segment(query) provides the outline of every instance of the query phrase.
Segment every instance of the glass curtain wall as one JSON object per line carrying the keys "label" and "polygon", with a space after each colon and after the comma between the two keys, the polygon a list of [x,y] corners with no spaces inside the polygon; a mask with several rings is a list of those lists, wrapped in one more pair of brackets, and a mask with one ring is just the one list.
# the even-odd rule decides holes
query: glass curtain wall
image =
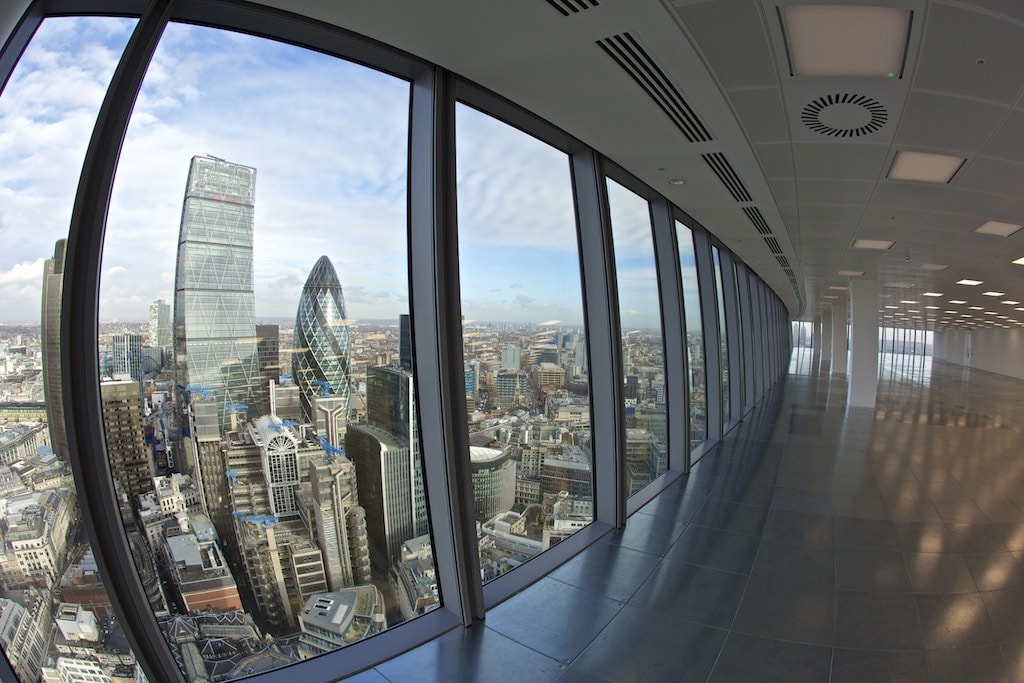
{"label": "glass curtain wall", "polygon": [[705,347],[701,313],[700,293],[694,245],[693,233],[690,228],[676,220],[676,228],[681,274],[681,282],[684,305],[687,367],[688,369],[687,380],[689,392],[690,451],[697,449],[707,438],[707,417],[706,376],[704,358]]}
{"label": "glass curtain wall", "polygon": [[615,259],[623,358],[626,479],[627,496],[636,493],[667,470],[668,453],[664,345],[659,304],[659,292],[649,202],[609,178],[607,183]]}
{"label": "glass curtain wall", "polygon": [[[100,292],[101,397],[110,465],[125,531],[139,553],[142,584],[155,583],[150,602],[173,655],[190,681],[207,675],[225,680],[298,662],[357,642],[440,606],[426,509],[408,321],[407,176],[410,82],[321,53],[271,40],[200,26],[171,22],[153,56],[127,131],[108,217]],[[197,634],[187,643],[177,636],[184,628]]]}
{"label": "glass curtain wall", "polygon": [[[73,448],[64,426],[63,378],[60,355],[63,279],[69,219],[90,132],[117,63],[136,22],[132,19],[95,17],[45,19],[35,33],[0,97],[0,210],[5,238],[0,260],[0,353],[5,371],[0,390],[0,508],[0,623],[5,624],[0,642],[17,677],[22,681],[69,680],[71,675],[92,676],[91,680],[133,679],[138,671],[80,520],[79,504],[70,466]],[[146,571],[147,588],[159,592],[158,578]],[[58,646],[78,640],[76,651]]]}
{"label": "glass curtain wall", "polygon": [[716,307],[718,326],[719,348],[719,355],[721,367],[721,389],[722,421],[723,425],[727,424],[731,418],[730,383],[729,371],[730,371],[728,354],[729,350],[729,331],[726,320],[723,272],[720,253],[717,246],[711,245],[714,269],[713,276],[715,281]]}
{"label": "glass curtain wall", "polygon": [[593,521],[593,492],[590,394],[576,223],[568,155],[492,117],[460,103],[456,107],[456,144],[459,266],[465,383],[474,514],[477,523],[481,576],[487,582],[524,563]]}

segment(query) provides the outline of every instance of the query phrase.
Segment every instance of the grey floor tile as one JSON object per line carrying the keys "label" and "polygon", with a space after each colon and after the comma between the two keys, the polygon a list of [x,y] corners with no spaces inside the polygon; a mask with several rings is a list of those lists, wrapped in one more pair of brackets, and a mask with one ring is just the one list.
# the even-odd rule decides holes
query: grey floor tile
{"label": "grey floor tile", "polygon": [[964,553],[962,556],[972,575],[979,590],[986,591],[991,591],[1024,586],[1024,566],[1012,552],[998,552]]}
{"label": "grey floor tile", "polygon": [[999,591],[985,591],[980,594],[984,602],[997,639],[1004,642],[1024,640],[1024,589],[1017,588]]}
{"label": "grey floor tile", "polygon": [[994,552],[1011,550],[1010,545],[1020,529],[1019,525],[1004,523],[980,524],[954,524],[945,525],[957,550],[967,553],[972,552]]}
{"label": "grey floor tile", "polygon": [[376,670],[390,681],[449,683],[453,681],[470,681],[474,683],[527,683],[553,681],[563,671],[564,665],[482,625],[477,625],[470,628],[457,628],[415,649],[377,666]]}
{"label": "grey floor tile", "polygon": [[544,578],[530,587],[488,611],[485,623],[487,627],[539,652],[563,662],[569,662],[585,648],[621,609],[622,603],[570,586],[550,578]]}
{"label": "grey floor tile", "polygon": [[766,507],[743,504],[715,499],[709,499],[705,505],[693,520],[694,524],[740,533],[755,534],[760,534],[764,527],[769,511]]}
{"label": "grey floor tile", "polygon": [[978,590],[967,564],[959,553],[916,553],[904,552],[904,559],[911,583],[912,589],[915,593],[926,593],[941,594],[971,592]]}
{"label": "grey floor tile", "polygon": [[915,595],[925,646],[929,649],[940,649],[959,648],[991,644],[997,641],[982,598],[977,592],[953,595]]}
{"label": "grey floor tile", "polygon": [[901,549],[901,543],[900,538],[892,524],[888,521],[837,516],[833,520],[833,526],[834,544],[839,547],[854,546],[891,549],[896,550]]}
{"label": "grey floor tile", "polygon": [[915,601],[912,595],[889,593],[872,593],[839,591],[836,595],[836,627],[835,642],[837,647],[863,649],[914,650],[923,648],[922,634]]}
{"label": "grey floor tile", "polygon": [[830,588],[835,585],[835,560],[832,547],[828,546],[799,543],[764,537],[758,550],[757,558],[751,574],[767,578],[772,578]]}
{"label": "grey floor tile", "polygon": [[655,555],[663,555],[673,544],[686,527],[686,522],[677,520],[670,517],[655,516],[643,514],[634,514],[628,518],[624,529],[613,531],[604,537],[604,541]]}
{"label": "grey floor tile", "polygon": [[832,645],[834,626],[834,593],[832,589],[751,576],[732,627],[735,632],[766,638],[819,645]]}
{"label": "grey floor tile", "polygon": [[997,683],[1010,681],[999,645],[989,645],[978,647],[927,651],[927,659],[930,676],[930,683],[961,683],[965,681],[984,681],[988,683]]}
{"label": "grey floor tile", "polygon": [[557,569],[550,575],[553,578],[581,589],[615,600],[626,601],[648,577],[659,561],[659,556],[631,549],[617,544],[598,542]]}
{"label": "grey floor tile", "polygon": [[772,510],[765,525],[764,536],[795,542],[829,545],[832,543],[832,518],[828,515],[824,515],[783,510]]}
{"label": "grey floor tile", "polygon": [[911,585],[907,572],[903,564],[902,555],[899,551],[880,548],[849,546],[836,547],[835,561],[836,565],[836,584],[838,589],[848,590],[884,592],[911,592]]}
{"label": "grey floor tile", "polygon": [[832,653],[831,648],[749,636],[733,632],[729,636],[709,680],[716,683],[748,683],[755,681],[762,683],[818,683],[828,680]]}
{"label": "grey floor tile", "polygon": [[698,525],[690,525],[665,555],[665,561],[673,563],[680,562],[699,565],[736,573],[749,573],[758,551],[760,536],[735,533]]}
{"label": "grey floor tile", "polygon": [[664,614],[701,624],[728,629],[732,624],[747,581],[746,576],[694,565],[674,564],[662,564],[648,579],[629,602],[630,606]]}
{"label": "grey floor tile", "polygon": [[945,524],[932,522],[901,522],[895,521],[891,523],[900,541],[900,546],[902,550],[910,552],[953,552],[958,550],[955,538]]}
{"label": "grey floor tile", "polygon": [[833,656],[830,683],[861,683],[883,681],[894,683],[916,683],[928,680],[928,667],[924,651],[905,651],[859,650],[836,648]]}
{"label": "grey floor tile", "polygon": [[726,636],[726,631],[696,624],[667,616],[651,619],[651,612],[626,606],[593,642],[568,668],[565,680],[592,680],[584,676],[594,676],[599,680],[619,683],[704,680],[712,669]]}

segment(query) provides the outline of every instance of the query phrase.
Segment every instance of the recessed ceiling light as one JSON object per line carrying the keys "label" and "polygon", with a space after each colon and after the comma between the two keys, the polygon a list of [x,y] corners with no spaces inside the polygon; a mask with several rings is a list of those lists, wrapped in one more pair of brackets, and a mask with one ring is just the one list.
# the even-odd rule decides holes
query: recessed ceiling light
{"label": "recessed ceiling light", "polygon": [[983,281],[974,280],[970,279],[963,279],[955,283],[959,285],[974,286],[981,285]]}
{"label": "recessed ceiling light", "polygon": [[974,232],[1007,237],[1020,230],[1022,226],[1020,225],[997,221],[990,220],[975,229]]}
{"label": "recessed ceiling light", "polygon": [[958,312],[955,310],[944,310],[944,313],[952,314],[956,314]]}
{"label": "recessed ceiling light", "polygon": [[1005,293],[1001,292],[991,291],[989,291],[982,294],[986,296],[997,297],[1005,296]]}
{"label": "recessed ceiling light", "polygon": [[884,309],[897,309],[900,307],[892,305],[888,305],[884,307],[886,308]]}
{"label": "recessed ceiling light", "polygon": [[958,157],[920,152],[900,151],[896,156],[888,175],[889,179],[918,181],[945,184],[949,182],[966,160],[964,157]]}
{"label": "recessed ceiling light", "polygon": [[848,286],[842,286],[833,285],[829,286],[830,291],[831,290],[844,291],[848,290]]}
{"label": "recessed ceiling light", "polygon": [[889,250],[895,242],[883,240],[861,239],[856,239],[852,245],[853,248],[874,250]]}
{"label": "recessed ceiling light", "polygon": [[979,306],[971,306],[970,305],[969,310],[984,310],[984,308]]}
{"label": "recessed ceiling light", "polygon": [[823,295],[822,299],[837,299],[840,297],[833,295]]}
{"label": "recessed ceiling light", "polygon": [[1024,257],[1021,257],[1021,258],[1013,260],[1012,262],[1013,264],[1024,265]]}
{"label": "recessed ceiling light", "polygon": [[925,292],[921,295],[923,296],[930,297],[939,297],[944,295],[942,293],[934,292]]}
{"label": "recessed ceiling light", "polygon": [[674,179],[669,179],[668,183],[671,185],[678,186],[684,185],[686,181],[684,179],[676,178],[672,178]]}
{"label": "recessed ceiling light", "polygon": [[941,308],[938,306],[925,306],[926,309],[931,310],[938,310]]}
{"label": "recessed ceiling light", "polygon": [[907,313],[916,313],[914,314],[920,313],[920,310],[912,309],[908,309]]}
{"label": "recessed ceiling light", "polygon": [[856,277],[860,277],[864,275],[864,271],[846,270],[837,270],[835,274],[839,276]]}
{"label": "recessed ceiling light", "polygon": [[916,304],[917,302],[918,301],[910,300],[901,300],[900,303],[907,304]]}
{"label": "recessed ceiling light", "polygon": [[922,264],[917,267],[918,270],[929,271],[941,271],[949,268],[949,265],[937,264]]}
{"label": "recessed ceiling light", "polygon": [[869,77],[892,78],[901,77],[908,43],[911,13],[904,9],[859,5],[800,4],[780,7],[792,76]]}
{"label": "recessed ceiling light", "polygon": [[964,304],[967,302],[963,300],[951,300],[947,303],[952,304]]}
{"label": "recessed ceiling light", "polygon": [[1005,300],[1000,303],[1002,303],[1008,305],[1017,305],[1021,302],[1013,300]]}

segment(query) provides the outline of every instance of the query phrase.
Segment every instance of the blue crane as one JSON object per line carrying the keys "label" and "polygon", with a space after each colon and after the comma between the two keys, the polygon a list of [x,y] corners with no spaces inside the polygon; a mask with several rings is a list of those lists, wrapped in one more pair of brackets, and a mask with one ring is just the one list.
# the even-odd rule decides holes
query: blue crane
{"label": "blue crane", "polygon": [[329,396],[333,388],[331,383],[324,380],[315,380],[311,383],[320,388],[324,397]]}
{"label": "blue crane", "polygon": [[234,470],[229,470],[225,472],[226,477],[230,480],[231,485],[234,486],[237,482],[238,473]]}
{"label": "blue crane", "polygon": [[246,410],[250,407],[246,404],[242,403],[225,403],[225,409],[232,413],[235,413],[241,411]]}
{"label": "blue crane", "polygon": [[325,452],[325,463],[330,464],[332,463],[335,456],[345,457],[346,454],[344,450],[335,446],[328,441],[326,436],[322,435],[317,435],[317,440],[323,448]]}
{"label": "blue crane", "polygon": [[264,526],[266,528],[272,527],[280,520],[276,515],[249,515],[244,518],[244,521],[255,524]]}
{"label": "blue crane", "polygon": [[287,427],[296,427],[300,424],[296,421],[292,420],[283,420],[281,423],[282,426]]}
{"label": "blue crane", "polygon": [[185,387],[185,391],[190,393],[201,392],[202,396],[202,400],[206,400],[208,396],[213,390],[213,388],[205,386],[193,385]]}
{"label": "blue crane", "polygon": [[250,515],[248,514],[250,513],[243,511],[235,511],[231,514],[235,517],[239,519],[243,519]]}

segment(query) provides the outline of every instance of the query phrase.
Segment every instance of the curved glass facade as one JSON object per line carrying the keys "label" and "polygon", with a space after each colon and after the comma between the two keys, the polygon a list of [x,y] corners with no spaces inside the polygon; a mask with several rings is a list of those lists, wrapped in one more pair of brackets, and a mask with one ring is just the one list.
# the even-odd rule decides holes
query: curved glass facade
{"label": "curved glass facade", "polygon": [[[109,31],[129,46],[104,60],[118,65],[101,107],[76,128],[85,158],[63,163],[80,178],[78,194],[63,193],[64,226],[33,251],[7,255],[6,271],[39,260],[47,269],[32,308],[44,312],[36,332],[2,333],[5,350],[39,343],[48,385],[42,417],[53,450],[65,490],[77,492],[83,513],[70,512],[53,547],[55,568],[80,555],[87,538],[107,583],[109,613],[139,657],[132,674],[154,681],[233,679],[289,666],[311,680],[334,680],[481,618],[491,608],[625,522],[626,515],[687,472],[693,456],[718,440],[742,384],[747,408],[773,386],[787,352],[785,308],[771,290],[722,245],[708,268],[695,255],[695,238],[711,254],[706,228],[568,134],[445,70],[327,26],[243,5],[199,1],[141,15],[133,33]],[[4,519],[1,596],[16,601],[22,585],[37,591],[9,614],[32,614],[9,663],[22,681],[79,665],[45,638],[61,613],[56,574],[27,579],[9,530],[25,519]],[[46,38],[39,9],[16,30],[0,66],[12,70],[22,45]],[[29,165],[0,179],[4,195],[28,203]],[[9,126],[20,82],[1,72],[0,112]],[[21,320],[20,299],[8,297],[0,317]],[[736,295],[723,286],[727,264],[735,267]],[[8,392],[0,400],[5,416],[19,399]],[[125,676],[125,670],[88,670],[91,676]],[[753,338],[727,334],[729,319]],[[20,158],[0,148],[12,169]],[[79,592],[84,611],[99,609]]]}

